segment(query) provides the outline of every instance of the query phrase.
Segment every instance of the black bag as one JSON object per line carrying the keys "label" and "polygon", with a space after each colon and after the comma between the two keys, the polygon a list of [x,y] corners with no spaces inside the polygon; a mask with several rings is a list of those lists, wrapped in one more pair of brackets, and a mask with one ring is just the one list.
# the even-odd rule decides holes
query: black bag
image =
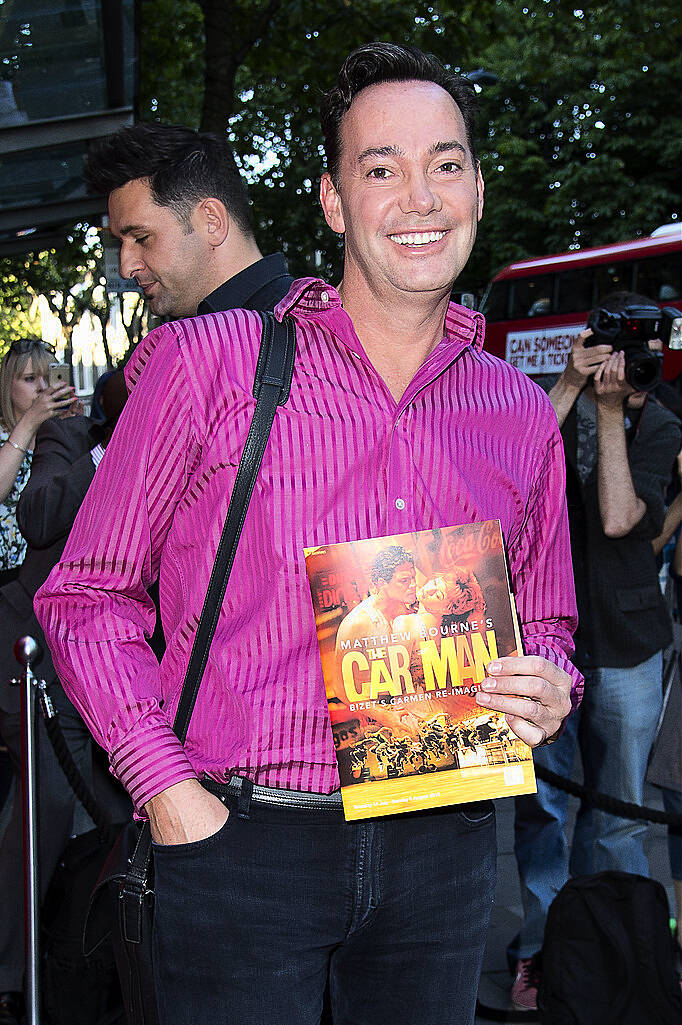
{"label": "black bag", "polygon": [[[148,827],[143,831],[142,822],[131,821],[123,827],[110,850],[91,893],[83,941],[84,950],[89,954],[100,947],[111,949],[115,963],[127,1022],[131,1025],[157,1025],[158,1020],[152,966],[151,936],[153,916],[153,863],[150,858],[151,844]],[[124,917],[130,902],[124,899],[124,890],[135,852],[143,835],[149,839],[149,848],[146,856],[147,872],[141,897],[133,903],[138,913],[137,931],[130,936]]]}
{"label": "black bag", "polygon": [[550,906],[546,923],[541,959],[541,979],[538,998],[541,1025],[682,1025],[682,1001],[675,965],[675,947],[669,924],[669,907],[665,889],[658,881],[617,870],[571,879],[561,890]]}
{"label": "black bag", "polygon": [[[108,808],[102,806],[84,778],[65,739],[58,713],[47,695],[40,694],[46,734],[60,767],[75,796],[89,815],[97,828],[70,838],[51,877],[40,911],[40,962],[39,981],[44,1025],[125,1025],[125,1015],[106,909],[90,916],[91,928],[98,938],[86,948],[83,942],[84,928],[88,920],[91,893],[121,826],[113,823]],[[97,762],[98,748],[93,753],[93,768]]]}
{"label": "black bag", "polygon": [[92,890],[112,846],[97,829],[72,838],[67,845],[49,885],[41,912],[41,985],[43,1020],[48,1025],[125,1025],[125,1015],[108,924],[90,922],[94,933],[98,933],[98,939],[84,952],[82,940]]}
{"label": "black bag", "polygon": [[[280,325],[270,313],[261,313],[263,330],[253,389],[257,403],[235,481],[215,562],[194,641],[173,727],[177,736],[184,743],[218,619],[247,509],[256,480],[277,408],[288,400],[293,372],[296,342],[295,323],[288,315]],[[152,949],[153,907],[153,866],[149,825],[131,822],[125,826],[104,866],[91,900],[91,913],[95,913],[104,897],[108,901],[114,951],[129,1025],[159,1025],[154,985]]]}

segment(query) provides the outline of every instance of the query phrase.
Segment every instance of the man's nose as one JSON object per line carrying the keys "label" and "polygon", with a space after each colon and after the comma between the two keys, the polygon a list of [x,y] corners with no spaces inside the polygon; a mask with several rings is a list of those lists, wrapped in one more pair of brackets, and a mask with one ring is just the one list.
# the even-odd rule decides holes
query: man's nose
{"label": "man's nose", "polygon": [[119,259],[119,265],[120,273],[123,278],[131,278],[140,273],[143,263],[139,255],[135,253],[133,244],[124,240],[121,245]]}
{"label": "man's nose", "polygon": [[407,178],[401,205],[404,213],[415,212],[421,214],[427,214],[433,211],[439,211],[442,207],[442,202],[435,184],[424,173],[416,173]]}

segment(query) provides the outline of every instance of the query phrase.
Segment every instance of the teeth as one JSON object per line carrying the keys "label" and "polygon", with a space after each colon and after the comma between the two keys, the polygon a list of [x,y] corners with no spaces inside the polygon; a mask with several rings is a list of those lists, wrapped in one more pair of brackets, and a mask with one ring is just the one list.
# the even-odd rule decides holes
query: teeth
{"label": "teeth", "polygon": [[391,235],[392,240],[402,245],[423,245],[437,241],[444,237],[445,231],[436,231],[432,232],[412,233],[398,235]]}

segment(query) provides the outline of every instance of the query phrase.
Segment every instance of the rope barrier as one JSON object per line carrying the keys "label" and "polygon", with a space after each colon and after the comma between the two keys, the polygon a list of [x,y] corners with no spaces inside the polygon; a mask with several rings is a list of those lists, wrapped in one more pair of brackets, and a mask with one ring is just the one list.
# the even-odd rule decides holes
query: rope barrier
{"label": "rope barrier", "polygon": [[642,820],[667,825],[682,826],[682,814],[667,813],[661,810],[637,805],[606,795],[560,776],[540,765],[535,765],[536,777],[551,786],[564,791],[583,800],[587,804],[621,817],[636,820]]}
{"label": "rope barrier", "polygon": [[121,827],[113,824],[110,817],[101,807],[85,781],[68,747],[59,722],[59,715],[55,713],[52,717],[44,719],[45,728],[56,757],[63,772],[76,797],[81,803],[95,825],[104,843],[113,843]]}

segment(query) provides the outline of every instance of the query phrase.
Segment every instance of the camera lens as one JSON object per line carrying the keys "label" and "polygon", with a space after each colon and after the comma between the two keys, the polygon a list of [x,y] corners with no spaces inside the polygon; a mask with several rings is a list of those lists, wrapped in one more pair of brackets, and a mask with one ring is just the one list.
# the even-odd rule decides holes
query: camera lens
{"label": "camera lens", "polygon": [[626,352],[625,377],[627,381],[636,391],[649,391],[656,387],[662,378],[662,360],[661,356],[652,352]]}

